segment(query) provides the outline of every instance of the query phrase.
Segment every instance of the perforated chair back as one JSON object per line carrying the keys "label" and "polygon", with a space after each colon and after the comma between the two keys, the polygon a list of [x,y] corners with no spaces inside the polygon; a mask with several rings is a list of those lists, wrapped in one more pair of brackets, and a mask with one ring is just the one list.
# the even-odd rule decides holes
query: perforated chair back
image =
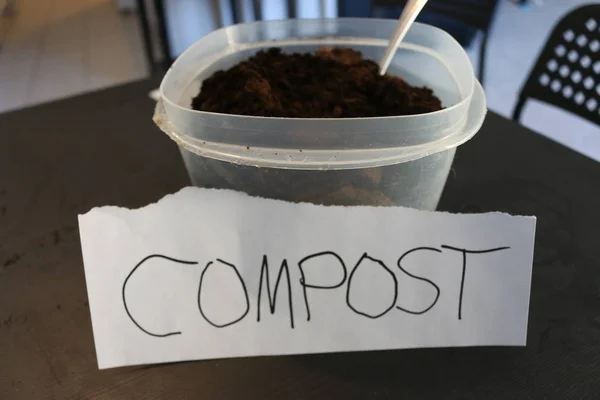
{"label": "perforated chair back", "polygon": [[527,100],[531,98],[553,105],[600,125],[600,5],[593,4],[580,7],[572,11],[561,19],[551,33],[520,93],[518,102],[513,113],[513,119],[518,121]]}

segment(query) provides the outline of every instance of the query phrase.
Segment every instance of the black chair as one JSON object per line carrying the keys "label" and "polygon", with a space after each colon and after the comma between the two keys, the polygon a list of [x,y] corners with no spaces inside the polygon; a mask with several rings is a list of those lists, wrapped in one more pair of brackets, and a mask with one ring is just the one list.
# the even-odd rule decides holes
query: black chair
{"label": "black chair", "polygon": [[[483,36],[480,49],[478,78],[483,86],[485,71],[485,63],[488,39],[491,24],[497,4],[497,0],[430,0],[425,6],[423,11],[443,15],[477,29],[483,32]],[[374,0],[372,3],[372,9],[379,7],[404,6],[406,2],[405,0]]]}
{"label": "black chair", "polygon": [[[150,3],[145,0],[136,0],[137,11],[138,13],[144,49],[146,56],[147,62],[152,73],[159,72],[165,72],[173,62],[168,37],[165,15],[165,9],[163,0],[150,0]],[[157,49],[153,43],[153,37],[151,25],[152,18],[156,21],[158,31],[156,34],[158,42]],[[152,7],[149,10],[148,6]]]}
{"label": "black chair", "polygon": [[551,33],[520,93],[518,101],[513,113],[513,119],[519,121],[522,111],[527,99],[532,98],[560,108],[600,125],[600,5],[594,4],[580,7],[572,11],[562,18],[554,28]]}

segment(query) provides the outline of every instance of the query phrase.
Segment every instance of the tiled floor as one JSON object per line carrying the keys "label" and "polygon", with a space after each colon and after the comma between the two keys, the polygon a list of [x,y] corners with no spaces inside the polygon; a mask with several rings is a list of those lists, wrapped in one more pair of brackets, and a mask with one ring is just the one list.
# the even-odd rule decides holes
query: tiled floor
{"label": "tiled floor", "polygon": [[17,0],[17,15],[0,20],[0,38],[2,45],[0,52],[0,112],[48,101],[145,77],[147,72],[136,15],[122,15],[115,6],[113,0]]}

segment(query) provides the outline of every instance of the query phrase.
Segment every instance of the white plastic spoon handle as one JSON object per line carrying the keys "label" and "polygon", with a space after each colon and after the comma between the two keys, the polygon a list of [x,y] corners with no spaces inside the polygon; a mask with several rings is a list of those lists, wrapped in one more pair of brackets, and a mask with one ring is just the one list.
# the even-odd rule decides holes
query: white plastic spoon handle
{"label": "white plastic spoon handle", "polygon": [[403,40],[410,27],[427,2],[429,0],[408,0],[399,18],[395,31],[390,39],[384,55],[379,63],[380,71],[380,75],[385,75],[388,68],[400,42]]}

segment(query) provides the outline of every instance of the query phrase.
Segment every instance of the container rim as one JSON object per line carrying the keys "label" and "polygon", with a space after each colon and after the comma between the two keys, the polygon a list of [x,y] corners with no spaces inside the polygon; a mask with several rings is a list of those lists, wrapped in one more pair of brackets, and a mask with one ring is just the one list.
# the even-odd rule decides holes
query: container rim
{"label": "container rim", "polygon": [[310,170],[335,170],[377,167],[413,161],[436,153],[454,148],[468,141],[478,132],[482,125],[487,111],[485,93],[480,83],[473,77],[474,95],[466,114],[463,129],[455,134],[431,142],[404,148],[399,147],[384,149],[350,149],[330,151],[324,150],[297,150],[273,148],[249,148],[245,146],[225,144],[204,141],[192,138],[177,131],[171,124],[160,98],[157,104],[153,119],[160,129],[170,137],[182,150],[186,150],[199,156],[242,165],[283,169]]}
{"label": "container rim", "polygon": [[[450,106],[434,112],[407,115],[372,117],[344,118],[301,118],[253,116],[237,114],[229,114],[194,110],[190,107],[183,106],[166,96],[164,88],[168,82],[174,69],[182,59],[181,54],[170,67],[162,79],[159,90],[160,98],[167,104],[169,108],[174,108],[184,112],[191,113],[200,116],[211,116],[218,117],[225,116],[235,121],[241,121],[250,119],[255,120],[276,121],[280,120],[301,122],[322,120],[333,121],[378,121],[392,119],[398,120],[416,118],[424,116],[437,116],[446,114],[451,112],[458,108],[463,107],[470,102],[476,85],[472,85],[470,93],[466,93],[460,101]],[[374,18],[353,18],[344,17],[340,18],[322,18],[300,19],[283,19],[264,21],[255,21],[247,23],[237,24],[217,29],[202,37],[187,49],[182,54],[202,45],[212,37],[236,28],[240,26],[263,25],[273,25],[280,24],[285,21],[296,20],[306,23],[337,20],[348,21],[348,22],[369,20],[389,23],[390,19]],[[414,25],[425,26],[436,31],[449,39],[462,49],[459,43],[449,34],[443,30],[428,24],[424,24],[419,22],[414,22]],[[433,51],[432,56],[439,58]],[[228,52],[223,52],[222,56],[230,53]],[[276,45],[277,39],[272,44]],[[398,47],[403,47],[401,43]]]}

